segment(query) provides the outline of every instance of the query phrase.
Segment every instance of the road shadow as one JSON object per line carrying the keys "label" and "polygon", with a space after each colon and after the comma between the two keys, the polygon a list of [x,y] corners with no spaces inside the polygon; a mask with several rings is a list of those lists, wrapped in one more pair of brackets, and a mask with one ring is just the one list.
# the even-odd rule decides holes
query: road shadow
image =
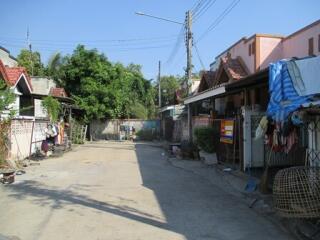
{"label": "road shadow", "polygon": [[[163,154],[163,150],[156,147],[151,147],[145,144],[135,144],[134,147],[143,186],[151,190],[156,198],[156,201],[165,219],[161,218],[140,210],[124,205],[119,204],[115,205],[109,202],[97,200],[92,197],[88,191],[86,194],[78,194],[93,186],[89,185],[72,185],[67,189],[59,189],[51,187],[37,181],[25,181],[6,186],[7,192],[10,197],[21,200],[31,201],[36,205],[44,206],[53,209],[69,208],[75,205],[97,211],[102,214],[108,213],[119,216],[182,235],[187,240],[207,240],[211,239],[220,240],[233,239],[242,240],[290,239],[284,238],[280,231],[274,230],[276,228],[266,220],[264,220],[252,211],[248,210],[248,206],[239,203],[239,199],[236,198],[219,188],[219,184],[211,184],[206,179],[182,169],[176,168],[171,165]],[[126,150],[131,150],[131,146],[127,146]],[[114,149],[122,148],[120,144]],[[152,239],[149,235],[145,239]]]}
{"label": "road shadow", "polygon": [[[71,206],[77,205],[89,208],[103,212],[112,214],[147,224],[167,230],[171,230],[166,223],[161,222],[156,216],[147,213],[131,207],[124,205],[120,206],[111,204],[107,202],[96,200],[85,195],[79,194],[71,190],[61,190],[55,189],[36,181],[25,181],[20,183],[9,185],[7,185],[7,189],[10,191],[8,196],[21,200],[27,199],[37,205],[49,207],[53,209],[59,209]],[[78,185],[75,189],[79,189]]]}
{"label": "road shadow", "polygon": [[188,240],[207,240],[211,239],[218,240],[235,239],[240,240],[292,239],[267,220],[249,209],[247,205],[239,202],[240,199],[226,192],[217,184],[210,183],[209,180],[182,168],[173,167],[163,154],[163,150],[158,148],[136,144],[136,152],[138,163],[144,186],[152,190],[156,197],[159,205],[169,227],[173,231],[182,235]]}

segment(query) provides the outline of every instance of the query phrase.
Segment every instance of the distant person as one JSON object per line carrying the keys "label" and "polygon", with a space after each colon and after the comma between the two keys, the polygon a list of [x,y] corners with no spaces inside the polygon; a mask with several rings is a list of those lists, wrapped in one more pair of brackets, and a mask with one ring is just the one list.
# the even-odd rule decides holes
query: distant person
{"label": "distant person", "polygon": [[133,142],[136,138],[136,134],[135,136],[136,132],[136,131],[134,127],[132,125],[132,134],[131,138]]}

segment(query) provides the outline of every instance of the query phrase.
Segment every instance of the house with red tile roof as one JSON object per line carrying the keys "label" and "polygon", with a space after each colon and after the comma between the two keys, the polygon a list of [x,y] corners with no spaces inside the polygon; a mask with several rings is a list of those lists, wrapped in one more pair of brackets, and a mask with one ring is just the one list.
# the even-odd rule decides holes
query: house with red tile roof
{"label": "house with red tile roof", "polygon": [[57,87],[57,86],[54,80],[48,77],[36,76],[32,76],[31,79],[33,90],[32,96],[34,97],[35,112],[34,113],[36,118],[46,118],[47,116],[46,112],[45,112],[41,106],[42,100],[44,97],[48,96],[52,96],[57,99],[62,103],[65,102],[69,103],[73,101],[69,97],[64,89],[64,88]]}
{"label": "house with red tile roof", "polygon": [[33,116],[33,109],[32,88],[31,81],[29,76],[24,67],[13,67],[5,66],[0,59],[0,77],[12,90],[16,96],[15,102],[12,104],[11,108],[16,112],[16,116],[24,116],[28,117]]}
{"label": "house with red tile roof", "polygon": [[63,88],[58,88],[52,79],[47,78],[43,77],[30,77],[24,67],[10,67],[4,64],[0,58],[0,77],[12,90],[16,96],[15,102],[10,106],[16,113],[16,117],[20,117],[28,118],[32,117],[39,118],[47,118],[47,114],[43,108],[41,103],[43,98],[50,95],[56,98],[60,101],[65,102],[65,101],[69,102],[71,101]]}
{"label": "house with red tile roof", "polygon": [[52,96],[60,98],[67,98],[68,96],[64,88],[62,88],[52,87],[50,90],[50,91],[49,95]]}

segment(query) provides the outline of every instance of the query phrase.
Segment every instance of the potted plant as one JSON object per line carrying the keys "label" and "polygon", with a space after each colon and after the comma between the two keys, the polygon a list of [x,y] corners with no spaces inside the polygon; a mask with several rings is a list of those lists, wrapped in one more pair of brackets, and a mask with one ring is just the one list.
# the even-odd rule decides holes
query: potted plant
{"label": "potted plant", "polygon": [[199,127],[195,128],[194,132],[196,144],[197,144],[200,150],[199,153],[200,157],[204,162],[205,164],[210,165],[217,164],[217,156],[215,150],[215,137],[218,137],[216,132],[213,127],[208,126],[206,127]]}

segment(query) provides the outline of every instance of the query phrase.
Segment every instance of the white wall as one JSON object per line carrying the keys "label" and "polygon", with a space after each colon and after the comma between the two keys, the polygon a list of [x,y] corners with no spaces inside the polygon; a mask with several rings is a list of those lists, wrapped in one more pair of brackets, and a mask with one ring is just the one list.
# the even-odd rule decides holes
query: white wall
{"label": "white wall", "polygon": [[0,48],[0,59],[3,63],[6,67],[6,65],[10,67],[14,67],[18,66],[18,65],[17,61],[10,56],[10,53]]}
{"label": "white wall", "polygon": [[127,120],[117,119],[113,120],[109,119],[104,121],[95,120],[90,123],[90,133],[94,140],[103,139],[115,139],[113,140],[119,139],[119,131],[120,125],[127,125],[135,128],[136,132],[143,129],[150,129],[154,128],[156,131],[160,131],[160,121],[158,120],[145,120],[133,119]]}
{"label": "white wall", "polygon": [[198,87],[200,83],[200,80],[193,80],[192,82],[191,89],[192,94]]}
{"label": "white wall", "polygon": [[11,145],[10,146],[10,151],[9,158],[13,160],[21,160],[27,158],[30,154],[31,149],[31,154],[36,152],[36,150],[41,148],[42,140],[46,140],[45,129],[48,123],[45,121],[38,121],[22,119],[14,119],[11,124],[10,141]]}
{"label": "white wall", "polygon": [[36,94],[45,95],[49,95],[50,90],[53,86],[55,89],[56,85],[53,79],[48,78],[44,77],[31,77],[31,82],[33,89],[33,93]]}
{"label": "white wall", "polygon": [[42,106],[42,100],[40,99],[34,99],[34,109],[35,117],[38,118],[47,118],[48,116],[48,115],[46,111]]}

